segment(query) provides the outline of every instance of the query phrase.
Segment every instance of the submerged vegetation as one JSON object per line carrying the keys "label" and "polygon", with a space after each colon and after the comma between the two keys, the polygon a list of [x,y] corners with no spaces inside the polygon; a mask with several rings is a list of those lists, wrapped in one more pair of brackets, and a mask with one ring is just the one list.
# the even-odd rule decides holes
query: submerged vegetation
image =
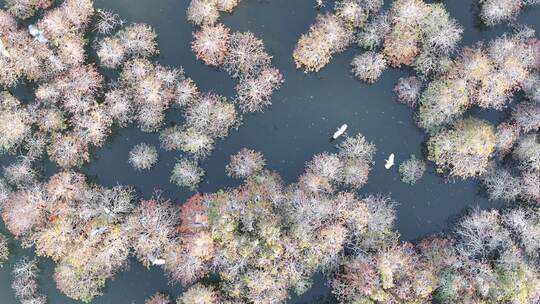
{"label": "submerged vegetation", "polygon": [[[187,20],[195,27],[190,48],[202,64],[219,69],[237,81],[233,99],[211,91],[203,92],[181,67],[167,67],[158,63],[157,33],[151,26],[141,23],[126,24],[115,12],[94,9],[92,0],[7,0],[0,16],[0,155],[17,155],[11,163],[3,166],[0,182],[0,214],[7,231],[26,249],[33,248],[37,256],[54,261],[53,279],[58,289],[70,298],[89,303],[104,292],[108,281],[127,268],[132,257],[147,268],[159,267],[172,284],[180,284],[185,290],[176,300],[176,304],[221,303],[284,303],[294,294],[300,296],[313,287],[313,275],[322,273],[334,297],[341,303],[540,303],[540,135],[540,44],[533,30],[524,26],[488,41],[458,48],[463,29],[441,4],[419,0],[395,0],[382,12],[383,0],[340,0],[319,15],[306,33],[301,36],[292,54],[295,65],[307,72],[319,72],[336,55],[356,43],[367,51],[355,56],[350,65],[353,76],[371,84],[377,81],[387,67],[410,67],[414,74],[400,78],[393,90],[399,102],[415,110],[416,125],[426,132],[425,161],[413,155],[399,165],[400,180],[414,186],[431,166],[446,179],[478,179],[490,200],[502,200],[513,204],[501,210],[468,209],[444,232],[423,237],[413,242],[402,241],[395,226],[398,203],[388,195],[359,193],[368,182],[377,150],[375,144],[360,133],[339,139],[333,151],[322,151],[313,155],[296,181],[284,183],[279,174],[268,169],[263,153],[244,147],[231,156],[223,172],[242,183],[208,193],[193,193],[182,205],[157,190],[151,198],[139,197],[134,187],[123,185],[102,187],[78,171],[91,160],[94,149],[104,147],[114,130],[134,125],[142,131],[159,136],[159,148],[180,153],[170,172],[169,182],[195,192],[205,176],[202,161],[211,155],[217,142],[227,137],[248,114],[265,111],[284,81],[263,41],[252,32],[233,31],[219,21],[221,12],[232,13],[241,0],[191,0],[186,11]],[[48,298],[38,290],[38,260],[24,257],[12,266],[12,288],[21,303],[46,304]],[[514,18],[525,5],[539,4],[534,0],[480,0],[480,19],[489,26]],[[158,147],[139,142],[127,154],[127,163],[139,171],[151,169],[159,159]],[[497,123],[475,116],[470,109],[505,111]],[[6,237],[0,233],[0,266],[7,261],[11,252]],[[11,93],[19,85],[27,85],[35,98],[25,101]],[[172,304],[170,296],[158,292],[146,300],[145,304]],[[177,109],[183,123],[169,124],[165,116],[172,107]],[[49,158],[60,171],[48,174],[38,165]]]}

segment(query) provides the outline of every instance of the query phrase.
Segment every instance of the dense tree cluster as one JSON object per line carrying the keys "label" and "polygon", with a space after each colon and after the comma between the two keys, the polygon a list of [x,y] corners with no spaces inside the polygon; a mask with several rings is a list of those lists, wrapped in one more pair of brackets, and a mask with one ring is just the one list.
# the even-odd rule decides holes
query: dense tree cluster
{"label": "dense tree cluster", "polygon": [[[490,198],[496,200],[504,200],[509,202],[520,201],[536,203],[540,202],[540,144],[537,131],[515,136],[508,146],[510,148],[501,149],[497,151],[500,155],[501,161],[492,163],[487,172],[482,178],[482,182]],[[507,126],[504,121],[500,126]]]}
{"label": "dense tree cluster", "polygon": [[173,205],[171,201],[164,201],[160,199],[152,199],[148,200],[142,200],[129,216],[127,220],[127,228],[131,237],[131,243],[135,255],[140,262],[147,267],[154,265],[158,265],[163,264],[163,259],[165,255],[165,251],[169,246],[177,237],[178,212],[177,207]]}
{"label": "dense tree cluster", "polygon": [[404,66],[413,66],[421,75],[430,75],[443,70],[450,61],[449,57],[461,39],[462,29],[447,13],[443,4],[436,4],[426,3],[421,0],[402,0],[394,1],[388,11],[379,12],[383,1],[372,0],[368,1],[350,0],[335,1],[334,13],[327,13],[319,15],[307,34],[302,35],[294,51],[293,56],[298,68],[303,67],[306,72],[316,72],[328,64],[334,54],[341,52],[347,48],[356,40],[359,46],[368,50],[366,53],[356,56],[352,62],[354,76],[369,83],[373,83],[380,77],[387,66],[397,67]]}
{"label": "dense tree cluster", "polygon": [[[157,36],[151,27],[145,24],[134,24],[128,26],[115,34],[115,35],[106,37],[99,41],[97,49],[97,54],[100,60],[101,65],[108,68],[117,68],[129,58],[134,57],[144,58],[154,55],[158,52],[155,40]],[[98,30],[106,33],[111,31],[101,29],[105,26],[100,26]]]}
{"label": "dense tree cluster", "polygon": [[21,19],[27,19],[31,17],[35,14],[37,10],[44,9],[48,8],[54,2],[51,0],[6,0],[5,5],[6,9],[13,15]]}
{"label": "dense tree cluster", "polygon": [[263,41],[250,32],[235,32],[231,34],[229,29],[221,24],[202,25],[200,30],[194,33],[194,40],[192,44],[192,49],[196,56],[207,65],[219,67],[231,75],[231,77],[240,79],[236,89],[237,93],[236,100],[241,111],[249,113],[263,111],[271,102],[271,98],[274,91],[280,88],[284,78],[278,69],[271,67],[271,57],[265,49]]}
{"label": "dense tree cluster", "polygon": [[479,44],[475,46],[463,48],[459,55],[449,66],[446,72],[429,82],[420,97],[417,117],[418,125],[423,128],[432,129],[451,122],[473,106],[478,106],[482,108],[500,110],[506,107],[515,91],[526,87],[525,83],[532,81],[538,75],[534,71],[536,64],[538,48],[534,43],[535,39],[528,30],[524,29],[513,35],[504,35],[493,40],[486,44]]}
{"label": "dense tree cluster", "polygon": [[45,81],[53,77],[60,76],[74,67],[80,66],[84,60],[84,42],[83,35],[94,11],[91,0],[67,0],[59,6],[48,11],[29,30],[19,27],[15,16],[4,10],[0,10],[0,36],[2,43],[0,47],[0,64],[2,68],[0,74],[0,84],[4,86],[13,86],[22,78],[32,81]]}
{"label": "dense tree cluster", "polygon": [[[431,133],[427,143],[428,159],[434,162],[439,172],[445,172],[452,176],[464,178],[473,177],[480,177],[489,197],[496,200],[534,202],[538,202],[540,197],[539,148],[538,132],[540,128],[540,100],[538,92],[539,48],[533,30],[526,27],[518,27],[512,35],[505,34],[485,44],[478,44],[472,47],[465,47],[449,66],[447,70],[426,84],[418,99],[417,123]],[[466,111],[474,106],[486,109],[502,110],[509,106],[508,117],[495,126],[473,117],[462,118]],[[402,85],[401,79],[396,90],[401,100]]]}
{"label": "dense tree cluster", "polygon": [[[386,215],[394,213],[375,204],[369,205],[370,198],[359,198],[346,189],[357,190],[366,183],[375,147],[359,133],[346,139],[338,147],[338,152],[318,154],[306,164],[306,171],[297,183],[285,187],[277,174],[264,169],[264,158],[260,153],[245,149],[233,157],[227,168],[231,175],[245,179],[243,186],[208,194],[196,194],[179,208],[171,202],[157,197],[135,203],[134,191],[130,187],[118,186],[107,188],[89,184],[83,175],[72,171],[61,171],[43,183],[36,180],[31,184],[15,185],[15,191],[9,192],[1,215],[9,231],[27,247],[34,246],[38,255],[48,257],[57,263],[54,276],[58,288],[70,297],[87,302],[99,295],[107,280],[126,267],[131,252],[145,266],[161,266],[173,282],[191,284],[215,271],[222,278],[216,287],[196,285],[183,295],[179,303],[192,303],[189,297],[200,296],[224,300],[256,302],[283,302],[292,288],[302,294],[310,285],[310,277],[314,272],[334,267],[346,244],[364,233],[369,233],[371,238],[380,238],[370,229],[381,226],[380,221],[387,222],[379,213]],[[182,160],[175,168],[172,179],[190,186],[200,175],[183,168],[196,165]],[[387,198],[377,198],[386,202]]]}
{"label": "dense tree cluster", "polygon": [[[231,34],[224,26],[205,22],[203,27],[196,33],[193,48],[204,63],[218,65],[233,76],[239,78],[234,103],[219,95],[199,92],[196,84],[179,68],[165,67],[151,60],[158,52],[155,32],[149,25],[138,23],[123,26],[125,22],[115,13],[103,10],[94,11],[92,0],[67,0],[43,13],[43,17],[26,29],[18,26],[17,19],[30,14],[35,10],[47,8],[51,1],[8,1],[6,10],[0,10],[0,84],[10,88],[23,80],[35,84],[35,102],[21,102],[7,92],[0,93],[0,153],[24,153],[29,161],[15,169],[26,169],[31,172],[33,163],[46,152],[51,160],[66,169],[81,166],[89,161],[91,147],[102,147],[114,127],[125,127],[134,122],[145,132],[160,131],[161,147],[167,150],[179,150],[189,155],[191,163],[199,161],[209,155],[216,141],[226,136],[232,128],[238,126],[241,116],[238,112],[259,112],[271,103],[271,95],[284,82],[281,73],[271,66],[271,56],[266,52],[262,41],[249,32]],[[97,67],[89,62],[87,35],[92,29],[98,36],[93,44],[100,67],[119,70],[119,78],[113,82],[101,75]],[[130,162],[136,168],[150,168],[157,153],[140,148],[131,155]],[[205,1],[193,1],[188,11],[193,12],[198,8],[214,6],[221,11],[231,11],[239,1]],[[173,106],[182,108],[185,120],[183,124],[163,129],[166,110]]]}
{"label": "dense tree cluster", "polygon": [[338,145],[338,154],[325,152],[315,155],[311,161],[306,164],[306,172],[299,178],[299,184],[304,188],[314,192],[332,192],[341,186],[352,188],[359,188],[366,185],[376,149],[375,145],[367,141],[363,135],[359,134],[353,137],[348,137]]}
{"label": "dense tree cluster", "polygon": [[[291,288],[302,294],[310,286],[309,279],[314,272],[333,267],[348,240],[352,240],[359,234],[369,230],[369,225],[376,227],[382,219],[370,213],[366,203],[351,192],[337,192],[344,187],[343,177],[350,171],[354,171],[359,162],[366,163],[368,173],[374,148],[360,133],[339,147],[339,154],[326,154],[314,157],[306,166],[305,176],[318,176],[328,184],[336,182],[335,188],[322,190],[304,187],[303,178],[297,183],[284,187],[278,175],[264,169],[264,159],[257,152],[245,149],[232,157],[227,169],[235,176],[245,178],[244,185],[212,194],[196,195],[182,205],[180,216],[179,239],[169,246],[165,258],[164,268],[173,281],[189,284],[207,275],[213,270],[218,271],[221,281],[216,288],[199,284],[193,286],[179,298],[178,303],[196,303],[195,299],[207,299],[210,304],[228,300],[233,301],[263,303],[285,301]],[[335,157],[339,163],[327,163],[323,157]],[[354,190],[363,185],[359,183],[350,185]]]}
{"label": "dense tree cluster", "polygon": [[[31,84],[35,100],[22,102],[6,91],[0,93],[0,153],[23,153],[4,168],[0,183],[0,214],[7,230],[27,248],[33,246],[38,256],[50,258],[55,263],[54,282],[68,297],[88,303],[101,294],[106,282],[127,267],[131,255],[146,267],[160,266],[171,281],[187,287],[176,304],[219,303],[284,303],[292,292],[301,295],[311,287],[313,273],[322,272],[339,303],[540,303],[540,137],[540,45],[532,30],[521,26],[513,35],[505,34],[489,42],[463,48],[456,56],[452,55],[463,31],[440,4],[414,0],[394,0],[388,11],[379,13],[382,0],[337,0],[331,12],[321,13],[307,33],[300,38],[293,55],[297,67],[315,73],[356,40],[366,51],[351,62],[354,76],[370,83],[377,81],[386,67],[412,66],[419,75],[401,78],[394,90],[400,102],[418,109],[417,124],[428,131],[427,157],[441,173],[460,178],[480,178],[489,198],[520,203],[503,210],[468,210],[445,235],[431,235],[416,242],[402,242],[394,226],[397,202],[381,194],[358,196],[357,191],[367,183],[377,147],[360,134],[342,139],[335,152],[322,152],[313,156],[296,182],[285,185],[278,174],[265,168],[266,162],[262,153],[245,148],[233,155],[225,169],[230,177],[244,179],[240,186],[211,193],[195,194],[180,206],[158,194],[148,199],[137,199],[133,188],[120,185],[109,188],[89,183],[85,176],[72,170],[89,161],[91,148],[103,146],[113,128],[136,123],[143,132],[158,132],[161,149],[185,152],[172,169],[170,182],[195,190],[205,174],[199,163],[212,152],[214,145],[240,123],[241,113],[262,112],[284,80],[279,70],[271,66],[272,57],[266,50],[263,41],[250,32],[234,32],[218,22],[220,12],[231,12],[241,0],[191,0],[186,18],[197,27],[191,47],[197,58],[207,65],[218,67],[238,80],[234,102],[214,93],[201,92],[181,68],[165,67],[152,60],[158,52],[155,31],[146,24],[127,24],[114,12],[93,9],[92,0],[65,0],[32,20],[38,10],[47,10],[54,2],[49,0],[6,0],[6,10],[0,10],[0,86],[10,89],[22,82]],[[20,303],[44,304],[48,300],[39,292],[37,260],[23,259],[14,265],[12,287]],[[539,1],[506,0],[500,1],[482,0],[480,16],[488,26],[514,17],[522,7]],[[157,149],[141,142],[130,151],[128,163],[138,170],[150,169],[158,160]],[[426,162],[413,156],[399,166],[400,178],[414,185],[426,171]],[[507,118],[496,125],[472,116],[461,117],[472,107],[501,110],[510,105]],[[119,79],[112,84],[89,59],[88,30],[99,35],[94,45],[100,68],[118,69]],[[63,169],[46,180],[34,165],[45,154]],[[163,128],[166,110],[174,106],[182,109],[183,123]],[[6,238],[0,233],[0,265],[8,259],[9,250]],[[170,304],[169,296],[158,293],[146,300],[147,304]]]}
{"label": "dense tree cluster", "polygon": [[456,20],[450,17],[443,4],[435,3],[426,3],[420,0],[398,0],[393,3],[389,13],[390,31],[385,37],[382,51],[391,66],[398,67],[404,65],[411,65],[421,74],[428,75],[439,70],[460,41],[463,30]]}
{"label": "dense tree cluster", "polygon": [[369,17],[377,13],[382,5],[384,1],[376,0],[361,1],[353,0],[341,0],[336,2],[333,12],[329,12],[318,15],[314,24],[310,27],[309,31],[301,36],[293,52],[293,57],[297,68],[304,68],[305,72],[317,72],[325,66],[331,61],[333,55],[342,52],[346,49],[353,43],[355,32],[362,28]]}
{"label": "dense tree cluster", "polygon": [[211,24],[215,24],[219,18],[220,12],[226,12],[230,13],[234,10],[241,0],[191,0],[186,13],[188,21],[195,25],[200,26]]}
{"label": "dense tree cluster", "polygon": [[486,172],[489,161],[495,152],[496,142],[496,136],[495,129],[489,122],[471,117],[457,121],[449,128],[441,130],[433,135],[429,140],[427,144],[428,148],[428,159],[434,162],[440,172],[448,172],[454,176],[465,178],[478,176]]}
{"label": "dense tree cluster", "polygon": [[27,247],[34,246],[38,255],[49,257],[57,263],[54,276],[58,288],[72,298],[87,301],[98,295],[106,280],[127,265],[127,258],[129,254],[130,239],[129,232],[125,223],[126,216],[134,207],[134,192],[130,187],[122,186],[107,188],[87,184],[85,177],[81,174],[70,171],[63,171],[52,176],[48,182],[21,187],[10,194],[4,206],[2,217],[7,228]]}
{"label": "dense tree cluster", "polygon": [[21,105],[21,103],[13,96],[8,92],[0,92],[0,153],[9,152],[22,143],[25,138],[31,131],[31,116],[27,109]]}
{"label": "dense tree cluster", "polygon": [[473,210],[458,221],[448,236],[436,235],[428,237],[415,244],[396,242],[394,238],[388,238],[381,247],[364,246],[354,254],[344,257],[332,278],[330,284],[338,299],[344,303],[429,303],[433,300],[439,303],[536,303],[540,298],[540,275],[537,269],[539,242],[535,236],[540,220],[537,207],[524,207],[505,211],[487,210]]}
{"label": "dense tree cluster", "polygon": [[[355,76],[360,79],[371,83],[377,80],[387,66],[397,67],[406,66],[411,66],[422,76],[428,76],[444,70],[449,62],[450,56],[461,39],[462,29],[454,19],[450,18],[443,4],[435,3],[426,3],[421,0],[398,0],[393,2],[388,12],[382,12],[371,20],[358,35],[357,42],[359,46],[369,51],[356,57],[353,61],[354,66],[362,65],[363,69],[353,69]],[[411,93],[418,85],[414,83],[408,83],[401,81],[396,89],[400,99],[408,104],[414,103],[403,94]],[[371,66],[378,66],[377,73],[373,73]],[[364,62],[359,62],[356,58],[364,58]]]}
{"label": "dense tree cluster", "polygon": [[[392,225],[396,217],[395,202],[383,195],[355,196],[354,191],[365,185],[376,147],[359,134],[346,138],[338,145],[337,153],[320,153],[306,164],[306,170],[296,183],[285,186],[278,175],[264,168],[264,159],[260,153],[245,148],[233,156],[227,170],[232,176],[244,178],[244,185],[214,193],[194,195],[180,207],[158,197],[135,203],[133,190],[124,186],[105,188],[88,184],[83,175],[70,171],[59,172],[45,184],[15,185],[15,191],[8,192],[2,216],[9,230],[27,246],[35,246],[37,254],[53,259],[57,264],[54,275],[58,288],[72,298],[88,301],[98,295],[108,279],[125,267],[131,252],[145,267],[161,266],[171,281],[191,286],[177,299],[177,303],[233,303],[237,302],[284,303],[291,292],[301,294],[311,287],[311,275],[319,271],[326,273],[333,293],[342,303],[415,302],[425,303],[434,299],[442,303],[454,303],[463,299],[471,301],[530,303],[540,300],[540,275],[535,267],[540,246],[536,233],[540,224],[537,206],[523,206],[502,211],[472,210],[459,221],[447,236],[434,235],[415,243],[399,243],[399,234]],[[471,118],[459,122],[452,128],[440,132],[473,132],[463,137],[456,136],[453,145],[465,147],[471,151],[485,151],[475,133],[495,132],[494,128],[479,120]],[[220,281],[213,283],[195,283],[216,271]],[[168,297],[158,294],[148,299],[146,303],[169,303]],[[29,283],[20,288],[25,297],[38,294],[35,288],[27,291]],[[407,177],[415,181],[422,170],[415,167]],[[495,141],[488,144],[494,151]]]}
{"label": "dense tree cluster", "polygon": [[42,17],[26,29],[18,26],[18,22],[10,12],[21,18],[32,15],[34,9],[47,7],[51,1],[9,1],[8,11],[0,10],[0,41],[6,42],[0,45],[0,83],[7,88],[12,87],[23,80],[35,84],[35,101],[22,103],[6,92],[1,93],[0,102],[1,112],[0,133],[1,131],[0,150],[9,152],[24,151],[30,160],[39,158],[46,151],[50,159],[63,167],[79,166],[88,161],[90,146],[102,147],[114,121],[107,108],[99,101],[104,85],[104,77],[99,74],[95,66],[86,62],[86,42],[85,37],[94,13],[93,4],[91,0],[66,0],[59,5],[45,12]]}
{"label": "dense tree cluster", "polygon": [[502,22],[509,21],[515,18],[519,14],[521,10],[530,5],[536,5],[540,4],[540,1],[536,0],[479,0],[480,5],[481,7],[480,12],[480,16],[483,23],[489,26],[492,26]]}

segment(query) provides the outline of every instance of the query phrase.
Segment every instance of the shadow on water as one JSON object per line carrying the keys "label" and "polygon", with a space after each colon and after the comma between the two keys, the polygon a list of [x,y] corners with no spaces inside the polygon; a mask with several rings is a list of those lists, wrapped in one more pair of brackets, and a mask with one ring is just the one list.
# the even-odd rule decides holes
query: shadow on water
{"label": "shadow on water", "polygon": [[[320,73],[307,75],[295,69],[291,55],[298,37],[307,30],[317,14],[312,0],[295,1],[287,0],[258,1],[244,0],[232,15],[224,15],[221,20],[234,30],[251,31],[263,39],[267,48],[274,55],[273,62],[284,74],[285,84],[274,96],[272,106],[262,114],[248,115],[241,126],[224,140],[219,141],[212,155],[201,164],[208,174],[198,190],[210,193],[221,188],[236,186],[241,182],[227,178],[224,169],[231,155],[244,147],[260,150],[265,155],[269,169],[277,171],[287,183],[294,182],[312,155],[324,151],[334,151],[334,143],[327,140],[338,127],[347,122],[349,135],[360,132],[377,145],[376,164],[370,175],[369,183],[360,193],[388,193],[399,203],[397,225],[403,240],[415,240],[427,234],[443,231],[448,227],[448,222],[472,206],[487,208],[504,206],[501,202],[488,202],[475,180],[449,182],[437,174],[431,164],[426,176],[413,187],[400,182],[396,166],[390,170],[383,169],[384,159],[391,153],[395,153],[398,164],[413,154],[421,156],[425,133],[414,125],[412,110],[397,102],[392,90],[399,77],[410,74],[409,70],[387,70],[378,82],[369,86],[352,78],[349,72],[350,60],[361,51],[353,48],[339,55]],[[205,66],[196,60],[189,47],[194,29],[185,19],[185,11],[189,0],[95,0],[96,7],[112,9],[129,22],[146,22],[157,30],[160,53],[158,60],[161,64],[184,68],[186,74],[194,80],[202,91],[211,91],[233,98],[235,82],[227,74]],[[160,162],[151,170],[143,173],[133,171],[127,162],[127,154],[133,146],[141,142],[159,146],[158,135],[154,133],[144,133],[133,127],[113,131],[111,139],[104,148],[93,152],[93,162],[85,167],[84,171],[93,181],[106,186],[125,184],[134,186],[143,197],[151,197],[156,189],[164,190],[163,195],[181,203],[194,193],[170,184],[168,175],[180,153],[159,151]],[[134,260],[129,270],[120,273],[108,283],[104,295],[91,302],[96,304],[139,303],[157,291],[164,291],[176,297],[183,289],[177,285],[169,285],[162,271],[157,268],[147,269]],[[487,28],[478,23],[476,0],[463,0],[445,2],[451,15],[464,27],[463,45],[471,45],[482,39],[493,39],[509,28],[504,25]],[[55,266],[50,260],[40,259],[42,274],[40,278],[41,288],[48,295],[49,303],[76,304],[56,290],[52,275]],[[11,267],[23,255],[32,255],[31,250],[22,249],[14,242],[14,255],[0,271],[0,303],[16,303],[9,285]],[[303,297],[292,296],[290,303],[335,303],[324,283],[324,277],[320,274],[314,277],[314,286]],[[529,8],[522,13],[517,21],[540,29],[539,8]],[[30,100],[34,97],[28,88],[21,86],[13,90],[22,100]],[[494,122],[501,120],[501,113],[472,111]],[[179,111],[172,111],[167,116],[168,124],[181,123]],[[53,164],[46,162],[44,175],[49,176],[57,170]],[[2,155],[1,164],[5,165],[14,158]]]}

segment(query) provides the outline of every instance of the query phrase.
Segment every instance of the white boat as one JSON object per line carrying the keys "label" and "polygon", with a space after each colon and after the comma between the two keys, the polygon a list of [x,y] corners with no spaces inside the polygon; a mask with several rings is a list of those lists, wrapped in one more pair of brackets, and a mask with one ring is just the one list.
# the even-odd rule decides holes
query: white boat
{"label": "white boat", "polygon": [[392,153],[391,153],[388,158],[388,159],[384,160],[386,161],[385,166],[386,169],[390,169],[395,163],[394,164],[395,155]]}
{"label": "white boat", "polygon": [[347,124],[344,124],[333,134],[332,139],[334,139],[334,140],[341,136],[346,131],[348,127]]}

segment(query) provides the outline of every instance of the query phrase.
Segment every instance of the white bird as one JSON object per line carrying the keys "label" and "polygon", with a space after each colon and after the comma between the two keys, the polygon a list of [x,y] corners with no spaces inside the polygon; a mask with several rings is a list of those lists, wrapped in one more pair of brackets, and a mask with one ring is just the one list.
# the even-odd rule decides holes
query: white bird
{"label": "white bird", "polygon": [[48,40],[42,33],[40,34],[36,37],[35,38],[38,42],[43,43],[47,43],[48,41]]}
{"label": "white bird", "polygon": [[394,167],[394,160],[395,156],[392,152],[386,160],[385,159],[386,164],[385,162],[385,167],[386,169],[390,169],[393,165]]}
{"label": "white bird", "polygon": [[347,129],[348,128],[347,124],[344,124],[333,134],[332,139],[334,139],[334,140],[341,136]]}
{"label": "white bird", "polygon": [[6,58],[10,58],[10,54],[9,53],[5,47],[3,42],[0,38],[0,55],[6,57]]}
{"label": "white bird", "polygon": [[36,26],[32,24],[28,26],[28,30],[31,36],[35,38],[38,42],[42,43],[46,43],[48,40],[40,29]]}
{"label": "white bird", "polygon": [[153,265],[163,265],[167,262],[163,259],[156,259],[153,261]]}
{"label": "white bird", "polygon": [[316,9],[320,9],[326,6],[326,3],[325,5],[324,0],[316,0],[316,3],[315,7]]}
{"label": "white bird", "polygon": [[35,25],[31,24],[28,26],[28,30],[31,36],[34,37],[35,37],[40,34],[40,30]]}
{"label": "white bird", "polygon": [[167,262],[163,259],[157,258],[151,255],[148,255],[149,260],[150,260],[153,265],[163,265]]}

